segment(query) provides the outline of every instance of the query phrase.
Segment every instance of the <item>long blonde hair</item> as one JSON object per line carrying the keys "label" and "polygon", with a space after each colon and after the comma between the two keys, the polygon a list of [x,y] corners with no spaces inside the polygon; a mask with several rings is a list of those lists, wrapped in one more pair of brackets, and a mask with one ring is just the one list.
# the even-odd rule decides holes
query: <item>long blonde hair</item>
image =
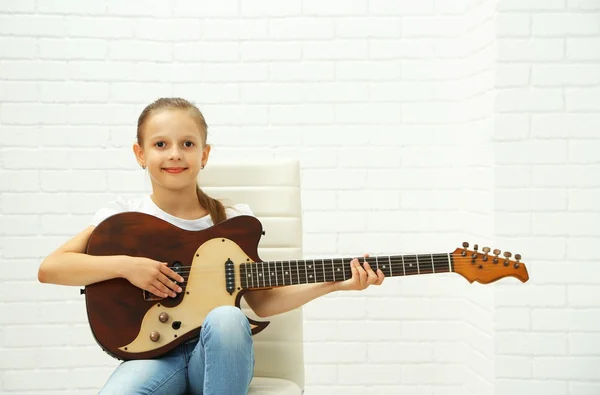
{"label": "long blonde hair", "polygon": [[[207,124],[203,115],[197,107],[192,103],[182,98],[159,98],[145,107],[138,118],[137,127],[137,141],[140,146],[143,146],[143,126],[153,112],[166,109],[176,109],[188,111],[198,126],[201,136],[203,146],[207,145]],[[214,224],[218,224],[226,219],[225,207],[220,201],[209,196],[203,191],[196,182],[196,191],[200,204],[208,210]]]}

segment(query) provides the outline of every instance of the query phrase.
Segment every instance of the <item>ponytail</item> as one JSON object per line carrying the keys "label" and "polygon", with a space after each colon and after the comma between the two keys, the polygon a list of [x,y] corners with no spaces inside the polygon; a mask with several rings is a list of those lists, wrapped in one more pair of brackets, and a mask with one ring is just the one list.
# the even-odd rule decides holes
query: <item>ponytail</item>
{"label": "ponytail", "polygon": [[226,218],[225,207],[220,201],[209,196],[200,188],[198,184],[196,186],[196,192],[201,206],[208,210],[214,225],[224,221]]}

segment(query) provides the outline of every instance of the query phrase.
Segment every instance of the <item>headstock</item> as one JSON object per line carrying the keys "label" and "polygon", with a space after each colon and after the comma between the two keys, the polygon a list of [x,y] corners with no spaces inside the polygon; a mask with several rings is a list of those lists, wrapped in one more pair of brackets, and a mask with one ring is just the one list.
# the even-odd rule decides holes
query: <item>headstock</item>
{"label": "headstock", "polygon": [[473,250],[468,250],[469,243],[463,242],[463,248],[458,248],[451,254],[453,259],[454,267],[454,271],[464,277],[470,282],[478,281],[483,284],[487,284],[493,282],[502,278],[511,276],[516,278],[525,283],[529,278],[528,272],[524,263],[520,262],[521,258],[521,254],[515,254],[513,261],[511,258],[513,253],[506,251],[500,256],[501,251],[497,249],[492,250],[488,247],[483,247],[482,252],[478,252],[478,244],[473,245]]}

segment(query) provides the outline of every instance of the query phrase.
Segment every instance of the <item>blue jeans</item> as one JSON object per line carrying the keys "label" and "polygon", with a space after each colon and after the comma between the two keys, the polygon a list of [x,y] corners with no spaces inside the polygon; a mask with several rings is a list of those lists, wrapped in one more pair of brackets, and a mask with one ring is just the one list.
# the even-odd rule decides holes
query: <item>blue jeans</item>
{"label": "blue jeans", "polygon": [[250,326],[247,318],[239,308],[230,306],[221,306],[211,311],[206,317],[198,339],[184,343],[159,358],[146,360],[132,360],[121,363],[113,373],[101,391],[101,395],[116,394],[150,394],[159,395],[166,394],[241,395],[247,393],[254,371],[254,350]]}

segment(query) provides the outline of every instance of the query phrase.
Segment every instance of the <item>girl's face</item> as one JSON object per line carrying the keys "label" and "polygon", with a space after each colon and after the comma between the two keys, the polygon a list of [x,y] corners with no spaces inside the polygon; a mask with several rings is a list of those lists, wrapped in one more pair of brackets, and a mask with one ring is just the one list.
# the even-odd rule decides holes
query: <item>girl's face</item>
{"label": "girl's face", "polygon": [[195,189],[197,177],[201,167],[205,165],[210,151],[210,146],[204,146],[202,134],[198,125],[187,111],[175,109],[159,110],[150,115],[143,128],[143,148],[135,143],[134,151],[140,165],[146,166],[153,182],[165,188],[172,190],[179,190],[192,187]]}

